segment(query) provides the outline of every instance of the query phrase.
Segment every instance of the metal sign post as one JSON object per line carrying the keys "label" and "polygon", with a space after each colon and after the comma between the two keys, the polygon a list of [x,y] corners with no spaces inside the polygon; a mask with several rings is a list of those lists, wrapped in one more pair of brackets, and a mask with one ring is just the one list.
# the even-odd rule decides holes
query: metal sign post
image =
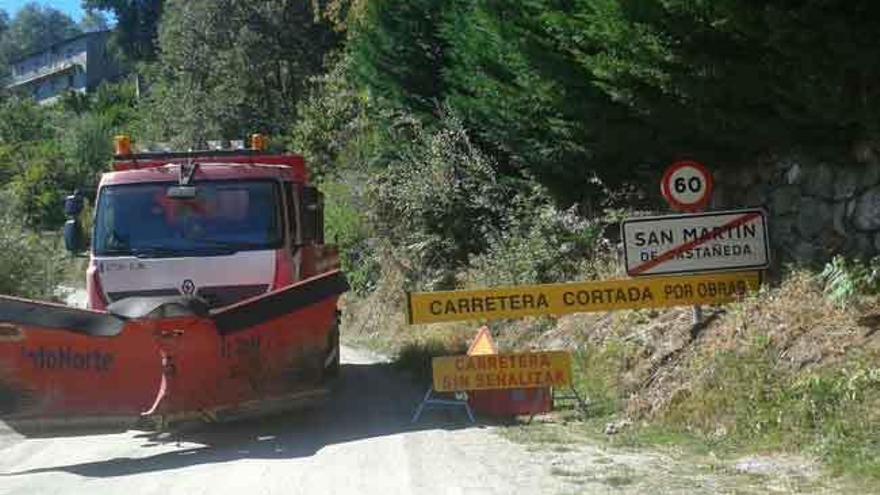
{"label": "metal sign post", "polygon": [[[693,212],[702,211],[711,199],[713,187],[713,180],[712,175],[706,167],[701,163],[693,161],[679,161],[668,167],[661,181],[661,193],[674,210]],[[702,321],[702,308],[696,304],[693,308],[693,324],[698,326]]]}

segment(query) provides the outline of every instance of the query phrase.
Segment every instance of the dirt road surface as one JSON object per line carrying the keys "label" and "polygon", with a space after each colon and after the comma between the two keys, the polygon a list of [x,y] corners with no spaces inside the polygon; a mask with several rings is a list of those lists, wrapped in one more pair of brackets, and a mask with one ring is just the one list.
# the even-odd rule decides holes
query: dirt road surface
{"label": "dirt road surface", "polygon": [[225,425],[210,425],[182,434],[179,446],[174,440],[139,431],[54,438],[24,438],[0,423],[0,493],[5,494],[212,494],[386,494],[402,493],[463,494],[558,493],[560,480],[550,474],[546,466],[534,463],[525,449],[491,432],[492,428],[468,425],[462,411],[428,411],[417,425],[410,425],[411,415],[423,392],[381,359],[366,352],[343,347],[343,376],[325,403],[313,409],[272,418]]}

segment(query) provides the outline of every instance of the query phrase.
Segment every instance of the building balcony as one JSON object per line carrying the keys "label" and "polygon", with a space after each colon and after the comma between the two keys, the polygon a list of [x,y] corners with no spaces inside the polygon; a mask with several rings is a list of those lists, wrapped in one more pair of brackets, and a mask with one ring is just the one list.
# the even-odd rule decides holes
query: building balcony
{"label": "building balcony", "polygon": [[33,84],[58,75],[80,71],[85,71],[85,65],[83,61],[79,61],[65,60],[65,61],[50,65],[41,67],[38,70],[25,73],[19,76],[13,76],[12,81],[6,87],[6,89],[13,89]]}

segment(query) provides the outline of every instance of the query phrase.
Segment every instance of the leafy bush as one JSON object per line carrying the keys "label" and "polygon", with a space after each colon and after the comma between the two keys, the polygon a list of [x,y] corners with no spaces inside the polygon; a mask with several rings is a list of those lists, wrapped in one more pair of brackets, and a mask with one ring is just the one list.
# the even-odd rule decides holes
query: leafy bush
{"label": "leafy bush", "polygon": [[113,152],[112,137],[115,133],[109,118],[99,113],[87,113],[78,117],[72,118],[60,136],[67,165],[65,174],[69,177],[68,182],[80,187],[90,187],[97,183],[97,175],[108,168]]}
{"label": "leafy bush", "polygon": [[61,249],[61,245],[57,236],[42,236],[27,230],[19,219],[9,212],[9,198],[0,196],[0,260],[0,293],[39,299],[52,299],[57,285],[60,283],[67,267],[67,263]]}
{"label": "leafy bush", "polygon": [[367,227],[361,214],[363,210],[362,197],[356,193],[356,185],[349,182],[333,181],[322,182],[321,188],[325,195],[325,209],[326,241],[338,246],[340,250],[341,266],[354,292],[362,295],[374,289],[381,270],[377,257],[372,245]]}
{"label": "leafy bush", "polygon": [[28,147],[26,152],[18,154],[17,159],[24,161],[18,165],[23,169],[11,179],[9,187],[14,199],[11,206],[29,226],[39,229],[57,228],[64,220],[62,208],[64,194],[73,188],[69,179],[69,172],[66,168],[64,157],[56,143],[46,141]]}
{"label": "leafy bush", "polygon": [[399,147],[389,159],[387,167],[372,178],[368,187],[369,215],[374,234],[392,247],[389,253],[409,271],[409,280],[417,286],[436,289],[454,287],[456,271],[466,266],[470,257],[486,250],[490,234],[503,230],[510,222],[507,203],[514,197],[514,189],[498,180],[492,162],[474,146],[456,118],[447,115],[441,128],[432,132],[403,121],[394,131]]}
{"label": "leafy bush", "polygon": [[326,176],[338,176],[347,171],[359,171],[370,165],[379,153],[379,146],[385,125],[385,111],[364,91],[356,86],[352,77],[350,57],[343,52],[332,66],[328,73],[312,79],[312,87],[308,97],[303,99],[297,107],[298,119],[291,138],[291,149],[303,154],[309,166],[310,172],[319,178]]}
{"label": "leafy bush", "polygon": [[599,254],[601,228],[594,222],[589,221],[578,215],[575,207],[562,211],[551,204],[543,191],[537,190],[524,199],[521,195],[511,208],[516,215],[508,228],[489,236],[486,251],[471,258],[472,274],[480,279],[480,285],[511,285],[570,281],[590,271],[587,263]]}
{"label": "leafy bush", "polygon": [[9,99],[0,104],[0,187],[12,193],[11,207],[24,219],[28,226],[38,229],[57,229],[63,220],[62,210],[62,198],[77,188],[89,190],[96,184],[99,173],[107,168],[112,155],[112,135],[131,127],[136,119],[137,104],[132,83],[102,84],[94,94],[86,95],[69,92],[55,105],[40,106],[29,100]]}
{"label": "leafy bush", "polygon": [[49,113],[30,99],[9,98],[0,104],[0,143],[10,145],[33,142],[52,138],[52,130]]}
{"label": "leafy bush", "polygon": [[[599,255],[601,227],[579,216],[575,207],[559,211],[546,190],[528,179],[501,178],[495,163],[476,147],[456,117],[448,113],[436,128],[426,128],[414,119],[400,114],[377,135],[377,120],[358,129],[375,138],[340,142],[349,151],[345,162],[324,169],[324,188],[327,195],[327,237],[341,245],[343,267],[360,294],[373,289],[381,271],[380,266],[390,263],[406,274],[406,289],[449,289],[465,283],[493,284],[565,281],[590,271],[587,264]],[[313,147],[309,132],[323,133],[318,125],[297,128],[295,140]],[[327,149],[319,148],[316,156],[326,165],[333,163]],[[470,281],[461,279],[469,271]]]}
{"label": "leafy bush", "polygon": [[880,294],[880,257],[876,257],[866,262],[855,260],[848,260],[844,257],[837,255],[825,267],[821,275],[825,285],[825,292],[828,297],[842,305],[846,305],[852,302],[862,295],[873,295]]}

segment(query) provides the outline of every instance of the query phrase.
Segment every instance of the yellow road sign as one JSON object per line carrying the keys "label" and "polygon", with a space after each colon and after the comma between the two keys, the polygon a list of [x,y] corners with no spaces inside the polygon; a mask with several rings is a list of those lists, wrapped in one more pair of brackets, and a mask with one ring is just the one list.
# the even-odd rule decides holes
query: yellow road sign
{"label": "yellow road sign", "polygon": [[436,357],[432,361],[434,391],[441,392],[519,388],[552,387],[570,386],[571,382],[571,355],[566,352],[553,351],[528,353],[467,356],[468,355]]}
{"label": "yellow road sign", "polygon": [[408,320],[410,324],[522,317],[532,315],[560,315],[572,313],[689,305],[707,305],[731,302],[745,294],[757,290],[760,283],[759,272],[736,272],[685,276],[653,277],[608,281],[507,287],[479,290],[408,293]]}

